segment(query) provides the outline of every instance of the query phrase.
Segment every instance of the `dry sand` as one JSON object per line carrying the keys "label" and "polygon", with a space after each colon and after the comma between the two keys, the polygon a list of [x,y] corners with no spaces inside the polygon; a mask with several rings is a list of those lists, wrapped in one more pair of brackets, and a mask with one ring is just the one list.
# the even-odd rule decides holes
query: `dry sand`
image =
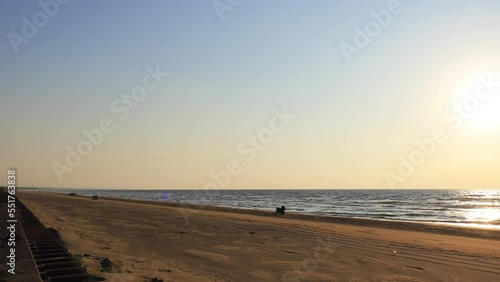
{"label": "dry sand", "polygon": [[[319,217],[289,214],[277,217],[271,211],[267,212],[208,207],[194,209],[158,203],[105,199],[94,201],[85,197],[62,195],[38,192],[22,192],[20,198],[46,226],[57,229],[70,252],[81,255],[89,273],[113,281],[148,281],[155,276],[166,281],[452,281],[500,281],[500,231],[468,229],[420,224]],[[108,257],[112,263],[112,269],[103,271],[99,261]]]}

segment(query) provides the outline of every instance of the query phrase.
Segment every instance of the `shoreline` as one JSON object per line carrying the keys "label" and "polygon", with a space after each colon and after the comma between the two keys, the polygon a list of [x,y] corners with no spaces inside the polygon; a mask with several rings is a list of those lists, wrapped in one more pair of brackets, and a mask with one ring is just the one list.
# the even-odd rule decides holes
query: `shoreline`
{"label": "shoreline", "polygon": [[[398,207],[392,207],[388,208],[389,213],[385,216],[378,216],[379,210],[376,209],[372,210],[368,204],[368,209],[362,214],[349,212],[349,210],[356,211],[358,207],[352,207],[346,211],[344,210],[337,212],[334,210],[331,212],[325,211],[317,212],[300,209],[296,210],[292,209],[287,209],[288,213],[304,215],[316,217],[339,218],[362,220],[370,220],[409,223],[414,223],[434,225],[449,226],[463,228],[467,228],[491,230],[500,230],[500,220],[485,221],[481,220],[455,220],[451,218],[447,219],[446,216],[439,218],[441,215],[439,212],[428,218],[418,216],[414,218],[401,215],[397,213]],[[94,189],[87,189],[82,191],[81,189],[64,189],[64,193],[54,188],[40,191],[43,192],[61,194],[66,195],[74,191],[77,191],[88,197],[103,191],[102,198],[132,200],[168,203],[174,205],[188,205],[193,208],[208,206],[246,210],[259,211],[274,211],[272,205],[262,207],[263,206],[255,207],[259,203],[249,203],[246,207],[238,206],[222,202],[218,204],[212,203],[207,204],[203,203],[182,202],[186,200],[185,198],[180,201],[160,200],[156,200],[136,198],[122,198],[107,194],[107,192],[112,192],[123,191],[121,192],[134,191],[141,192],[144,190],[132,189],[122,189],[116,190],[110,189],[106,190]],[[159,193],[161,190],[166,193],[175,191],[149,189],[144,191]],[[228,191],[254,190],[256,189],[225,189]],[[349,191],[352,189],[322,189],[329,190]],[[456,189],[429,189],[432,190],[458,190]],[[176,189],[180,191],[190,191],[189,189]],[[449,212],[454,213],[458,211],[451,209]],[[201,191],[200,189],[191,189],[191,191]],[[370,189],[356,189],[362,191],[367,191]],[[494,192],[498,189],[492,189]],[[295,189],[298,190],[306,190],[304,189]],[[377,189],[380,190],[388,190],[386,189]],[[26,190],[29,191],[37,191],[35,190]]]}
{"label": "shoreline", "polygon": [[[463,226],[460,224],[441,222],[425,222],[409,221],[386,219],[362,218],[354,217],[330,216],[318,215],[292,212],[288,212],[282,217],[286,218],[347,225],[364,226],[378,227],[399,230],[430,232],[437,234],[466,236],[476,238],[495,239],[500,240],[500,226],[495,226],[489,227]],[[196,210],[226,212],[262,216],[275,216],[273,209],[263,210],[247,208],[241,208],[211,205],[196,204],[181,202],[153,201],[107,197],[103,197],[99,196],[99,199],[111,201],[142,204],[180,208]],[[72,196],[65,194],[54,192],[42,192],[39,193],[46,193],[60,195],[70,197],[79,197],[91,199],[93,196],[78,195]]]}

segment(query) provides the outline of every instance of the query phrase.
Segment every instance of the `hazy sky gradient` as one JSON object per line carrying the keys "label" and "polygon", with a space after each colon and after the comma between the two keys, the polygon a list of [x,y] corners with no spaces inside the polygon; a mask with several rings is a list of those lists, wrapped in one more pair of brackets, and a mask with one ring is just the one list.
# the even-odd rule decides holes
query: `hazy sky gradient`
{"label": "hazy sky gradient", "polygon": [[[8,39],[9,32],[21,33],[22,17],[30,19],[41,9],[36,1],[0,1],[0,107],[1,157],[0,174],[5,180],[7,168],[17,168],[19,185],[57,187],[133,188],[201,188],[212,181],[208,173],[223,170],[229,160],[237,160],[243,171],[230,179],[229,188],[388,188],[384,173],[397,170],[400,155],[406,158],[416,147],[413,141],[429,137],[436,127],[448,128],[441,115],[473,91],[478,76],[500,73],[500,2],[493,1],[401,1],[402,13],[392,16],[391,23],[348,63],[339,46],[342,41],[353,45],[356,27],[363,29],[373,18],[370,12],[385,9],[390,1],[243,1],[221,21],[210,1],[73,1],[66,5],[26,44],[20,45],[16,55]],[[500,94],[487,100],[461,128],[448,133],[448,138],[415,172],[395,188],[500,188]],[[64,174],[64,180],[59,182],[51,166],[54,161],[64,163],[67,145],[74,148],[84,137],[81,130],[97,128],[100,120],[111,117],[116,127],[73,172]],[[171,74],[123,121],[109,108],[113,101],[143,82],[147,67],[157,67]],[[285,108],[297,117],[248,163],[237,149],[240,143],[269,125],[274,110]]]}

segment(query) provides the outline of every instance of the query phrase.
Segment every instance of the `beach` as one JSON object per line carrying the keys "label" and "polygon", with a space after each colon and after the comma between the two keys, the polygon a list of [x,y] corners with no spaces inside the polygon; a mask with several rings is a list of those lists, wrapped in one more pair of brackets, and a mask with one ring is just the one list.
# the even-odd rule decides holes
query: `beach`
{"label": "beach", "polygon": [[[110,281],[148,281],[156,277],[168,281],[454,281],[496,281],[500,274],[500,230],[461,228],[452,226],[375,220],[325,217],[289,213],[280,216],[271,211],[261,211],[128,200],[101,198],[96,201],[86,197],[40,192],[21,192],[18,197],[40,220],[48,228],[54,228],[70,252],[81,258],[89,273]],[[103,269],[99,263],[106,257],[112,262],[111,268]]]}

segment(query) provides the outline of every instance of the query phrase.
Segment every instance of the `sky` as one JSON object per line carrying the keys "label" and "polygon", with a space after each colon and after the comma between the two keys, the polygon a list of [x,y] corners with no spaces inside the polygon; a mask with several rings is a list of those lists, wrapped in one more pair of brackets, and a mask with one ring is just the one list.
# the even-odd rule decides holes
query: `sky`
{"label": "sky", "polygon": [[77,188],[337,188],[445,188],[476,189],[500,188],[500,53],[500,3],[496,1],[359,1],[266,1],[262,0],[170,1],[61,1],[0,1],[0,133],[0,175],[6,182],[8,169],[15,169],[18,186]]}

